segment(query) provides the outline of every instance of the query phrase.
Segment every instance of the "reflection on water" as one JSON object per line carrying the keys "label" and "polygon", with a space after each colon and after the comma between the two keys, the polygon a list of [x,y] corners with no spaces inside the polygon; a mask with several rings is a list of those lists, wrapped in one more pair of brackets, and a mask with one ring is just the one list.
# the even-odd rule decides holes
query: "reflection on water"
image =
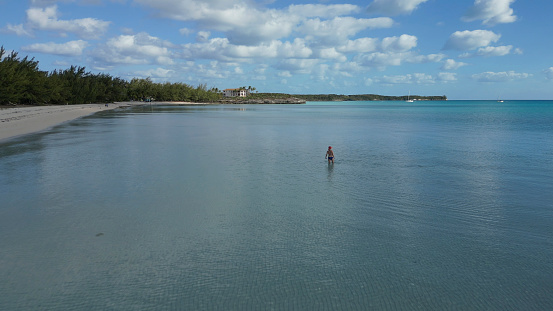
{"label": "reflection on water", "polygon": [[327,168],[328,166],[328,180],[330,181],[332,180],[332,176],[334,168],[334,163],[328,163]]}
{"label": "reflection on water", "polygon": [[[0,280],[0,309],[80,309],[84,310],[127,309],[401,309],[410,310],[447,309],[551,309],[553,281],[552,203],[553,105],[545,103],[509,104],[501,109],[490,103],[458,102],[404,104],[373,103],[229,106],[146,106],[89,116],[36,135],[31,135],[0,144]],[[331,165],[321,158],[329,143],[340,153],[340,160]]]}
{"label": "reflection on water", "polygon": [[[246,106],[242,105],[214,104],[185,104],[179,105],[175,104],[169,105],[163,105],[154,104],[150,105],[145,105],[131,108],[134,113],[153,113],[165,113],[169,112],[174,113],[188,113],[209,112],[218,111],[216,112],[235,111],[241,111],[256,110],[255,106],[249,105]],[[246,107],[251,106],[253,107]]]}

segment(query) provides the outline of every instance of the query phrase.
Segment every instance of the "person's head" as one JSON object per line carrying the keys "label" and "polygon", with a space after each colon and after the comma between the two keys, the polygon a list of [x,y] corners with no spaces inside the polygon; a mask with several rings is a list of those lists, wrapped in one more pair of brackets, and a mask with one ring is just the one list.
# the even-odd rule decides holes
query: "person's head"
{"label": "person's head", "polygon": [[331,147],[330,145],[328,148],[329,150],[333,148]]}

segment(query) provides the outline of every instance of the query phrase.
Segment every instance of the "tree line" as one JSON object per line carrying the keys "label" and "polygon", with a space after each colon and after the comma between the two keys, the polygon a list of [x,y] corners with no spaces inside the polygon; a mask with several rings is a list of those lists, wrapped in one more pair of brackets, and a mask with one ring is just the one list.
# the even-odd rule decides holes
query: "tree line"
{"label": "tree line", "polygon": [[193,87],[184,83],[154,83],[150,78],[144,79],[133,79],[129,81],[103,73],[94,74],[86,71],[85,67],[72,66],[64,70],[55,70],[51,72],[41,71],[37,60],[28,57],[20,58],[17,52],[11,52],[8,56],[4,48],[0,46],[0,105],[48,105],[71,104],[107,103],[111,102],[135,100],[210,102],[219,100],[222,96],[217,88],[209,88],[205,85]]}

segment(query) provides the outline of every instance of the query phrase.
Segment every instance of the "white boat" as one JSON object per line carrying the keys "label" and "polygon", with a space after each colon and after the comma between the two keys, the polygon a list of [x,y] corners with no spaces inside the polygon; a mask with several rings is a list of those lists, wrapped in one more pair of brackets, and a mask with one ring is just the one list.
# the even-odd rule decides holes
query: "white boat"
{"label": "white boat", "polygon": [[414,100],[410,99],[410,90],[408,96],[408,97],[406,101],[407,102],[414,102]]}

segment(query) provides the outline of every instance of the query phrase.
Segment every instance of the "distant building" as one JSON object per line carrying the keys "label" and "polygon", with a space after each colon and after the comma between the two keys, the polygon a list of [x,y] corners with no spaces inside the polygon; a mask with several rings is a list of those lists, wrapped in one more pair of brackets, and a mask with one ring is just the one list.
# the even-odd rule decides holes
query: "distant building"
{"label": "distant building", "polygon": [[246,89],[226,89],[223,91],[225,97],[247,97],[250,93],[250,91]]}

